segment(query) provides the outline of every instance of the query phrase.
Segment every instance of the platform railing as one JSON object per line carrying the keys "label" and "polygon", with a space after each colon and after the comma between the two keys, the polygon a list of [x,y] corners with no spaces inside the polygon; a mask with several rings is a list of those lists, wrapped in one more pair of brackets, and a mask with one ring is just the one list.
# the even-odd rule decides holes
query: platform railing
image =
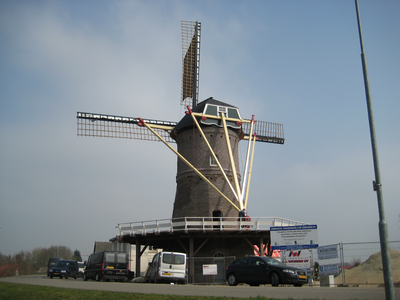
{"label": "platform railing", "polygon": [[308,223],[277,217],[261,217],[251,218],[251,220],[244,220],[244,218],[230,217],[232,218],[222,217],[186,217],[184,218],[179,218],[143,221],[125,223],[121,223],[116,226],[119,231],[119,236],[128,236],[154,234],[167,232],[174,233],[172,232],[216,231],[261,231],[270,230],[271,227],[286,226],[309,225]]}

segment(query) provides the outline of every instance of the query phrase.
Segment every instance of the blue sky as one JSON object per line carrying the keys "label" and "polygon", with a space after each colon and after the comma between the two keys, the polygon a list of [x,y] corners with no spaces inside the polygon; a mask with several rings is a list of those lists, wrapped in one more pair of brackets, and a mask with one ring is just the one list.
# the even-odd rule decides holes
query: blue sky
{"label": "blue sky", "polygon": [[[181,20],[200,21],[202,26],[200,81],[200,100],[211,97],[239,107],[241,116],[285,124],[285,145],[257,143],[248,210],[251,217],[281,217],[318,225],[319,243],[323,245],[341,242],[360,242],[379,241],[377,198],[371,187],[374,175],[354,1],[230,1],[0,1],[0,8],[0,239],[0,252],[7,254],[54,245],[65,245],[86,255],[91,253],[94,241],[107,241],[118,233],[115,227],[117,223],[171,218],[175,193],[176,156],[161,143],[133,140],[76,137],[76,111],[176,121],[183,116],[183,108],[179,105],[181,76]],[[359,0],[359,4],[373,105],[383,188],[383,197],[390,240],[400,240],[400,138],[400,60],[398,54],[400,47],[400,1]]]}

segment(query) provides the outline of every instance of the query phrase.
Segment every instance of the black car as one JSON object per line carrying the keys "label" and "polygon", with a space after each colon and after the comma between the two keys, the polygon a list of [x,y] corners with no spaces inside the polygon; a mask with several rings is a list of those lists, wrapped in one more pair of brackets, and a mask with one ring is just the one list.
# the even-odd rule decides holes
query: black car
{"label": "black car", "polygon": [[59,260],[49,271],[49,277],[51,278],[55,277],[59,277],[61,280],[64,276],[67,280],[69,278],[67,277],[72,277],[76,280],[78,275],[79,269],[78,263],[77,261],[69,260]]}
{"label": "black car", "polygon": [[61,258],[51,257],[53,258],[49,258],[47,269],[47,277],[49,277],[49,271],[58,261],[62,259],[63,258]]}
{"label": "black car", "polygon": [[83,278],[85,282],[89,279],[95,279],[96,281],[100,281],[104,279],[107,281],[113,280],[116,281],[128,281],[129,276],[131,273],[129,270],[129,260],[127,252],[109,251],[104,251],[91,254],[88,259],[84,272]]}
{"label": "black car", "polygon": [[280,284],[292,284],[295,286],[301,286],[307,282],[307,275],[306,271],[301,269],[290,267],[270,257],[265,257],[251,256],[249,257],[239,258],[229,264],[226,269],[226,278],[230,286],[235,286],[239,283],[246,283],[252,286],[258,286],[261,284],[267,284],[269,283],[273,286],[277,286]]}

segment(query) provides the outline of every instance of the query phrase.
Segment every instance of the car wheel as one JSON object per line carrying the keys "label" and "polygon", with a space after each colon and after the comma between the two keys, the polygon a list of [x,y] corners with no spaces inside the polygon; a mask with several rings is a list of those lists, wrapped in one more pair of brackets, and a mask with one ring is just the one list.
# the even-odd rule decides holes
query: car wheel
{"label": "car wheel", "polygon": [[87,281],[88,279],[87,275],[85,274],[87,273],[84,273],[83,278],[84,281]]}
{"label": "car wheel", "polygon": [[96,273],[95,281],[96,280],[97,281],[101,281],[101,275],[98,273]]}
{"label": "car wheel", "polygon": [[49,275],[50,278],[52,279],[53,278],[53,274]]}
{"label": "car wheel", "polygon": [[274,286],[278,286],[279,284],[279,277],[277,273],[272,273],[271,276],[271,285]]}
{"label": "car wheel", "polygon": [[237,286],[238,284],[236,276],[234,273],[230,273],[228,276],[228,284],[231,286]]}

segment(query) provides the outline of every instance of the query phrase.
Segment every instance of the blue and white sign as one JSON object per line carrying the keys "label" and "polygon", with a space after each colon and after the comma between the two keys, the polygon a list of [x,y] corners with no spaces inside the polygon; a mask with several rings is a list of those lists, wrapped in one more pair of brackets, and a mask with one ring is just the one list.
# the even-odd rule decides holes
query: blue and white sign
{"label": "blue and white sign", "polygon": [[339,274],[339,264],[331,264],[327,265],[320,265],[319,268],[319,274],[320,276],[337,275]]}
{"label": "blue and white sign", "polygon": [[272,227],[270,228],[271,242],[271,250],[294,250],[305,249],[318,248],[318,240],[317,225],[303,225],[299,226],[288,226]]}
{"label": "blue and white sign", "polygon": [[318,247],[317,252],[318,256],[318,260],[333,259],[334,259],[338,258],[338,248],[337,250],[338,245],[336,244],[333,245],[323,246]]}

